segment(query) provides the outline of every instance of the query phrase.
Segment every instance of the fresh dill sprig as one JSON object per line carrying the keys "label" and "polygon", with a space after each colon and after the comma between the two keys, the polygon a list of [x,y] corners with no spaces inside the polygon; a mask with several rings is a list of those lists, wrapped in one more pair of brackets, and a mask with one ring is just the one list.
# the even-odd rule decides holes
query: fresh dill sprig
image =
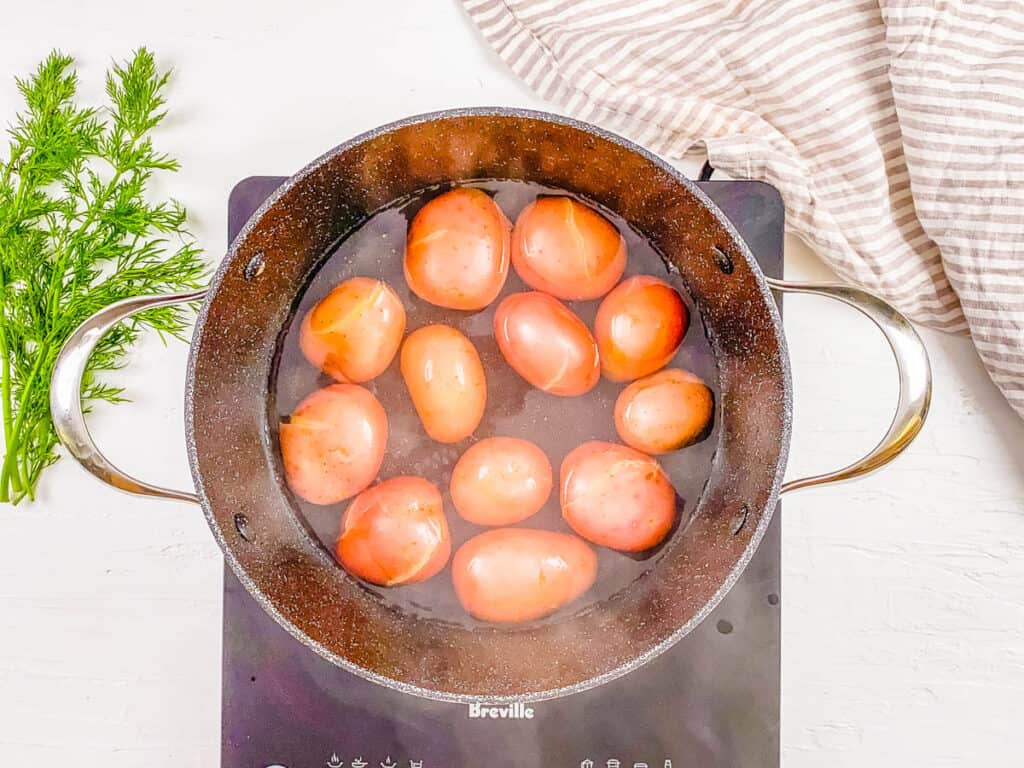
{"label": "fresh dill sprig", "polygon": [[[70,57],[54,51],[29,78],[16,81],[26,106],[10,127],[9,157],[0,161],[0,399],[4,444],[0,476],[0,501],[16,503],[25,498],[34,499],[40,473],[57,459],[57,439],[49,417],[49,383],[58,350],[74,329],[94,312],[114,302],[136,295],[180,292],[201,286],[206,268],[186,224],[186,212],[176,201],[149,203],[145,187],[155,172],[178,170],[178,162],[153,148],[149,134],[166,116],[164,94],[170,73],[158,71],[152,54],[142,47],[127,61],[112,66],[106,77],[107,109],[79,108],[75,103],[77,80]],[[144,312],[115,327],[98,343],[81,391],[84,401],[121,402],[123,390],[102,380],[95,374],[120,368],[127,350],[146,326],[165,336],[181,337],[188,325],[187,308],[165,307]]]}

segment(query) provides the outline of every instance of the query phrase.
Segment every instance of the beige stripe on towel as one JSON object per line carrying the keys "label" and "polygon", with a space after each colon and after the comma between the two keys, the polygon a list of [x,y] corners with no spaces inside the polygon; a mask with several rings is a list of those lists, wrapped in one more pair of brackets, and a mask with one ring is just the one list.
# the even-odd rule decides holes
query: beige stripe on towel
{"label": "beige stripe on towel", "polygon": [[714,165],[734,176],[764,180],[779,188],[786,202],[788,225],[844,277],[880,294],[921,323],[952,332],[969,330],[993,379],[1020,414],[1024,413],[1024,1],[980,0],[942,3],[884,0],[526,0],[462,0],[473,21],[510,68],[542,96],[577,117],[606,126],[666,156],[679,157],[702,144]]}

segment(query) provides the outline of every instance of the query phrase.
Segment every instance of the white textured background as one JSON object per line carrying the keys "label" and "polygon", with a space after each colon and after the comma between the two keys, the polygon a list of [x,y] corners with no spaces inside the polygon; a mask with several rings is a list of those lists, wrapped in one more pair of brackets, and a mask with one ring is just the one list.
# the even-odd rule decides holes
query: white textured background
{"label": "white textured background", "polygon": [[[787,768],[894,766],[1007,768],[1024,763],[1019,707],[1024,701],[1024,427],[998,395],[966,341],[925,332],[937,380],[932,415],[919,440],[894,467],[856,484],[808,492],[787,500],[784,518],[783,765]],[[103,67],[141,43],[153,47],[163,65],[175,66],[170,119],[158,139],[185,167],[160,188],[189,204],[197,233],[213,260],[224,247],[226,195],[237,179],[250,174],[289,174],[336,143],[364,129],[408,114],[454,106],[497,104],[545,107],[501,67],[450,0],[347,2],[189,0],[168,5],[112,0],[36,0],[6,6],[0,32],[0,120],[7,122],[19,106],[12,76],[26,73],[55,45],[78,57],[86,97],[99,99]],[[219,753],[220,557],[200,513],[187,505],[136,500],[108,490],[63,461],[48,473],[39,503],[0,510],[0,765],[11,768],[57,765],[112,768],[215,767]],[[869,448],[887,424],[895,392],[894,364],[868,322],[819,298],[797,297],[787,301],[786,322],[793,359],[797,406],[792,471],[830,469]],[[112,459],[150,480],[183,486],[189,483],[181,429],[185,347],[141,346],[122,378],[135,404],[94,414],[93,431]],[[828,278],[827,272],[804,247],[787,242],[787,277]]]}

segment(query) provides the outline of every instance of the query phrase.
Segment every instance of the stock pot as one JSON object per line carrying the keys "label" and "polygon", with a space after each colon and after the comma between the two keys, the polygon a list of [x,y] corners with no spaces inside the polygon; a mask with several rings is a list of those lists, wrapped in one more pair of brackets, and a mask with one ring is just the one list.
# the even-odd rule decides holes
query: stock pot
{"label": "stock pot", "polygon": [[[139,297],[103,309],[77,330],[61,352],[53,378],[51,410],[62,444],[91,473],[125,492],[199,504],[231,568],[261,606],[301,642],[330,661],[376,682],[418,695],[454,701],[532,701],[570,694],[629,672],[681,639],[709,613],[745,568],[768,525],[780,492],[859,477],[896,457],[920,431],[930,403],[931,377],[927,353],[908,320],[879,298],[847,285],[794,283],[766,279],[748,249],[722,214],[690,180],[646,150],[596,127],[555,115],[508,109],[462,109],[414,117],[370,131],[336,147],[294,175],[260,207],[230,247],[207,290],[172,296]],[[675,537],[645,576],[597,606],[541,626],[468,628],[395,611],[345,572],[297,516],[283,480],[270,401],[275,355],[308,278],[337,240],[391,201],[427,187],[478,179],[516,179],[564,189],[616,212],[651,242],[678,273],[695,305],[714,352],[718,373],[720,423],[712,468],[685,535]],[[783,481],[791,428],[790,360],[772,290],[829,296],[862,311],[880,328],[897,359],[900,391],[894,419],[875,449],[853,465],[819,476]],[[112,465],[90,439],[78,394],[89,353],[106,330],[136,312],[176,302],[202,302],[187,370],[186,414],[188,451],[195,492],[164,489],[133,478]]]}

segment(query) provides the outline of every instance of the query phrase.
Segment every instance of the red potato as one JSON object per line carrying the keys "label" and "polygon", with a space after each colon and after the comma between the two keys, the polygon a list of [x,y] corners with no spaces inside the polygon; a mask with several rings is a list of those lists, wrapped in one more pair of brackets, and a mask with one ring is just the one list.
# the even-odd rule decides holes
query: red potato
{"label": "red potato", "polygon": [[702,439],[710,432],[714,409],[714,395],[700,377],[681,369],[666,369],[631,383],[620,393],[615,406],[615,423],[618,434],[627,445],[649,454],[660,454],[681,449]]}
{"label": "red potato", "polygon": [[627,446],[592,440],[579,446],[567,455],[562,464],[560,474],[560,499],[563,517],[576,533],[594,544],[621,551],[636,552],[647,550],[663,541],[672,528],[676,517],[675,492],[663,469],[655,459]]}
{"label": "red potato", "polygon": [[450,486],[452,500],[458,513],[469,522],[481,525],[510,525],[529,518],[543,507],[550,495],[553,485],[553,474],[549,460],[540,448],[528,440],[508,437],[493,437],[476,442],[458,460],[453,470]]}
{"label": "red potato", "polygon": [[435,485],[420,477],[404,476],[389,479],[364,491],[355,498],[345,511],[336,545],[336,557],[351,574],[375,584],[393,586],[423,581],[435,575],[443,569],[451,553],[451,538],[440,492]]}
{"label": "red potato", "polygon": [[645,275],[631,277],[623,281],[601,303],[595,321],[595,336],[598,344],[604,376],[613,381],[628,381],[653,373],[668,364],[681,343],[688,326],[688,312],[679,294],[668,284],[654,277]]}
{"label": "red potato", "polygon": [[615,227],[596,211],[567,197],[544,197],[527,206],[518,217],[512,236],[512,263],[517,273],[531,287],[566,300],[583,300],[599,298],[613,288],[624,272],[627,256],[625,241]]}
{"label": "red potato", "polygon": [[486,406],[486,384],[484,371],[478,353],[468,338],[453,327],[438,324],[423,327],[410,334],[402,346],[400,363],[402,376],[410,393],[414,406],[428,435],[439,442],[454,443],[468,437],[480,423]]}
{"label": "red potato", "polygon": [[541,390],[560,396],[576,396],[586,393],[596,385],[600,377],[600,362],[597,345],[587,326],[568,308],[556,299],[542,292],[529,292],[509,295],[497,308],[494,321],[496,338],[499,348],[509,365],[527,381]]}
{"label": "red potato", "polygon": [[351,384],[335,384],[315,392],[300,403],[287,422],[280,425],[279,434],[284,470],[289,487],[298,495],[314,504],[333,504],[344,500],[362,491],[374,480],[383,460],[387,440],[388,424],[385,410],[375,396],[363,387]]}
{"label": "red potato", "polygon": [[519,528],[502,528],[483,533],[471,539],[459,548],[453,560],[452,573],[455,591],[464,608],[477,619],[498,623],[515,623],[536,620],[552,613],[579,597],[593,585],[597,572],[597,557],[592,548],[575,536],[550,531]]}
{"label": "red potato", "polygon": [[357,276],[341,283],[307,313],[302,323],[300,333],[300,348],[309,362],[341,382],[365,382],[377,376],[387,369],[399,348],[406,325],[406,314],[401,301],[392,288],[383,281]]}
{"label": "red potato", "polygon": [[443,194],[427,203],[417,214],[409,227],[404,265],[405,276],[411,290],[422,299],[438,306],[460,310],[479,310],[490,304],[500,292],[506,280],[509,268],[511,223],[491,197],[478,189],[460,188]]}

